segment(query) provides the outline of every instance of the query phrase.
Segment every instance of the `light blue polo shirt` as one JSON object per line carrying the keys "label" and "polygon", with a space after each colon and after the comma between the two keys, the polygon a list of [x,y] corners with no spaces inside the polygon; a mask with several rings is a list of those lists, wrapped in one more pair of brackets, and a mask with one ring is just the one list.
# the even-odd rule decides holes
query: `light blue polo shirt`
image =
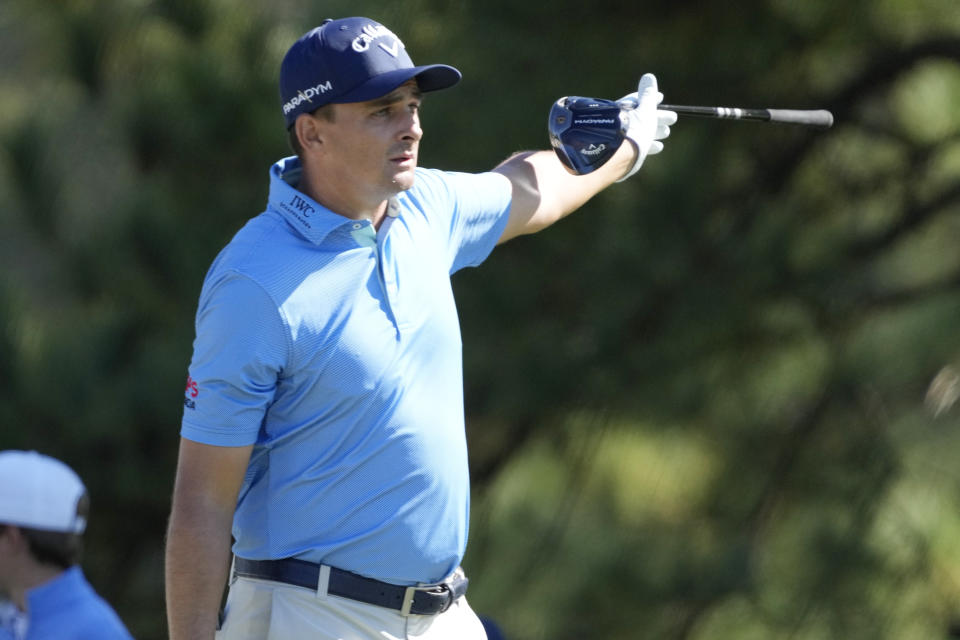
{"label": "light blue polo shirt", "polygon": [[26,592],[26,600],[28,617],[25,640],[92,640],[133,640],[131,636],[113,609],[93,589],[78,566],[73,566],[48,582]]}
{"label": "light blue polo shirt", "polygon": [[217,446],[255,445],[233,519],[234,553],[248,559],[300,558],[323,563],[396,584],[439,582],[458,566],[467,544],[469,487],[463,408],[461,341],[450,277],[457,269],[481,263],[493,249],[508,220],[511,186],[502,175],[453,173],[417,168],[414,186],[393,199],[378,232],[369,221],[355,221],[333,213],[294,188],[300,177],[299,160],[290,157],[273,165],[267,211],[249,221],[215,259],[201,291],[181,434],[186,439]]}

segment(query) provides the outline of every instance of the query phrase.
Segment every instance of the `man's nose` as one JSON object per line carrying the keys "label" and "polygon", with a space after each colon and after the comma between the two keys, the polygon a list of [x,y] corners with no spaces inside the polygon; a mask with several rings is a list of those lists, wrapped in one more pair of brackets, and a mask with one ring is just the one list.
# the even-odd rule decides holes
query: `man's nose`
{"label": "man's nose", "polygon": [[404,130],[402,134],[403,139],[409,139],[414,141],[418,141],[422,138],[423,132],[420,121],[419,114],[414,112],[409,115],[408,121],[406,121]]}

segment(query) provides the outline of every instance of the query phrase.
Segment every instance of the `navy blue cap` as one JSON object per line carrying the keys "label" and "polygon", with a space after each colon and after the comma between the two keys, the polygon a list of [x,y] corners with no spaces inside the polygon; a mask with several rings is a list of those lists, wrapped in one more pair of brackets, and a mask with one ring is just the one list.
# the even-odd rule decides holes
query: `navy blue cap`
{"label": "navy blue cap", "polygon": [[416,78],[421,91],[426,92],[450,87],[460,81],[461,73],[453,67],[440,64],[414,66],[401,40],[386,27],[368,18],[353,17],[336,20],[328,20],[305,34],[290,47],[281,64],[280,77],[280,93],[283,113],[288,130],[300,113],[309,112],[329,103],[361,102],[385,95],[411,78]]}

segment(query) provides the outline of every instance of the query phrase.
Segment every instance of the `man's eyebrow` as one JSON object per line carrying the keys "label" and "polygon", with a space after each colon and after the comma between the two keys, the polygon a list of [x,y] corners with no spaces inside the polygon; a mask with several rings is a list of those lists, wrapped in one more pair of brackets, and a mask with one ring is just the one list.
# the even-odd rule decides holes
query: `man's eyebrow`
{"label": "man's eyebrow", "polygon": [[[380,98],[370,101],[371,106],[377,107],[380,106],[384,106],[401,102],[405,99],[405,93],[401,90],[397,90]],[[417,100],[422,100],[422,92],[418,89],[414,88],[410,93],[410,98]]]}

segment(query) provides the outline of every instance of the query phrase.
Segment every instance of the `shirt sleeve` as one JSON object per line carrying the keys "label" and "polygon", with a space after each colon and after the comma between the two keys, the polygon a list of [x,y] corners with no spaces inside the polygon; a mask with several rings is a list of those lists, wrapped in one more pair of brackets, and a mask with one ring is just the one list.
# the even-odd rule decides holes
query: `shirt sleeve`
{"label": "shirt sleeve", "polygon": [[288,335],[279,308],[256,282],[240,274],[220,274],[214,281],[206,282],[201,293],[196,320],[196,334],[185,394],[181,436],[200,443],[221,446],[243,446],[256,443],[264,416],[272,401],[289,352]]}
{"label": "shirt sleeve", "polygon": [[475,174],[424,169],[417,174],[418,185],[416,198],[420,199],[419,203],[438,230],[445,236],[451,274],[465,267],[476,266],[483,262],[497,244],[508,221],[512,195],[512,185],[504,175],[492,172]]}

